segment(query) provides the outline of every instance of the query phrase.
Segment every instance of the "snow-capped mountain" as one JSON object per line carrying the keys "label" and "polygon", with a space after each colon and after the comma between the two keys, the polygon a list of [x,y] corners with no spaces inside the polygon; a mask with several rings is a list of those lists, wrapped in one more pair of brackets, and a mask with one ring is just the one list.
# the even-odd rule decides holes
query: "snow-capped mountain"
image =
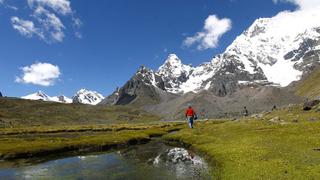
{"label": "snow-capped mountain", "polygon": [[52,101],[51,97],[47,95],[47,94],[42,91],[38,91],[38,92],[25,96],[21,97],[22,99],[37,100],[48,101]]}
{"label": "snow-capped mountain", "polygon": [[287,86],[294,81],[300,80],[303,75],[311,70],[316,66],[320,64],[320,21],[315,20],[320,18],[320,14],[317,9],[308,11],[282,12],[271,18],[261,18],[256,20],[247,30],[237,37],[231,45],[227,48],[225,52],[213,58],[210,62],[204,63],[194,68],[189,66],[183,65],[176,55],[170,55],[164,64],[160,67],[158,72],[162,77],[166,84],[166,91],[175,93],[198,92],[202,90],[210,90],[221,96],[233,91],[239,85],[247,84],[276,85],[283,87]]}
{"label": "snow-capped mountain", "polygon": [[78,91],[72,98],[73,103],[80,103],[84,104],[95,105],[101,102],[104,98],[104,96],[95,91],[85,90],[87,89],[82,89]]}
{"label": "snow-capped mountain", "polygon": [[[195,68],[186,82],[180,85],[181,92],[190,92],[188,91],[198,92],[204,89],[217,89],[221,91],[229,86],[235,86],[239,84],[257,83],[278,85],[284,87],[295,81],[299,80],[303,75],[311,70],[320,63],[319,57],[320,51],[320,20],[320,12],[316,9],[308,11],[282,12],[271,18],[261,18],[256,20],[248,29],[235,39],[233,43],[228,47],[224,53],[213,58],[211,62],[203,64]],[[223,80],[229,79],[228,82],[215,81],[218,79]]]}
{"label": "snow-capped mountain", "polygon": [[158,99],[166,94],[177,94],[181,95],[191,92],[198,93],[205,90],[217,96],[223,97],[234,93],[240,88],[250,86],[267,86],[286,87],[291,83],[300,79],[320,64],[320,20],[320,12],[316,8],[312,10],[305,11],[299,10],[292,12],[282,12],[271,18],[262,18],[258,19],[245,31],[236,38],[231,45],[227,47],[225,52],[215,57],[209,62],[204,63],[196,67],[192,67],[188,65],[184,65],[180,59],[174,54],[170,54],[163,65],[156,71],[154,71],[144,67],[139,69],[135,75],[121,88],[116,91],[103,102],[114,104],[125,104],[133,102],[139,97],[144,98],[148,97],[148,101],[153,98]]}
{"label": "snow-capped mountain", "polygon": [[64,103],[72,103],[72,100],[69,98],[68,98],[65,96],[64,95],[51,97],[42,91],[38,91],[38,92],[25,96],[21,97],[23,99],[35,100],[50,101]]}

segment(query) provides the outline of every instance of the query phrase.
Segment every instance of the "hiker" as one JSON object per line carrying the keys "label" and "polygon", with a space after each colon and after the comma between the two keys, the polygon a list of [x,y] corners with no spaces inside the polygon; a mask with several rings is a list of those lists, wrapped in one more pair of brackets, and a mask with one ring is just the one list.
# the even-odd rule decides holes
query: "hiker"
{"label": "hiker", "polygon": [[275,104],[272,109],[272,111],[277,110],[277,108]]}
{"label": "hiker", "polygon": [[185,113],[185,115],[186,117],[190,128],[193,128],[193,120],[197,119],[197,116],[195,112],[191,106],[189,106]]}
{"label": "hiker", "polygon": [[245,105],[244,107],[243,114],[244,116],[248,116],[249,114],[247,109]]}

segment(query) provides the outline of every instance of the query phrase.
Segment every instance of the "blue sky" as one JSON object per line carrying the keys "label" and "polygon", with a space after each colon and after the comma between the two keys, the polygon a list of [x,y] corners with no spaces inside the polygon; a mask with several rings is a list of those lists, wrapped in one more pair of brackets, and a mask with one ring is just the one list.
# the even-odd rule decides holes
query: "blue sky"
{"label": "blue sky", "polygon": [[[171,52],[177,54],[185,64],[198,65],[203,62],[208,61],[217,54],[222,53],[230,43],[259,17],[271,17],[284,10],[293,10],[297,8],[293,5],[288,3],[275,3],[271,0],[144,0],[133,1],[129,0],[92,0],[88,1],[70,0],[59,0],[64,6],[55,6],[49,0],[45,0],[48,4],[42,4],[35,0],[0,0],[0,91],[6,96],[23,96],[41,89],[51,96],[62,94],[72,96],[79,88],[84,88],[97,91],[104,95],[109,95],[118,86],[122,86],[135,72],[140,65],[144,65],[153,69],[157,69]],[[204,22],[211,15],[215,15],[218,19],[227,18],[231,21],[230,29],[219,38],[216,46],[199,49],[196,43],[188,47],[182,44],[187,37],[194,37],[197,32],[203,31]],[[23,80],[24,73],[22,67],[26,67],[30,69],[32,64],[41,63],[51,64],[49,70],[55,70],[54,66],[59,68],[59,73],[51,76],[50,85],[42,83],[34,83]],[[16,26],[34,22],[33,32],[19,31]],[[45,21],[48,14],[54,14],[56,25],[52,26]],[[43,8],[37,14],[38,7]]]}

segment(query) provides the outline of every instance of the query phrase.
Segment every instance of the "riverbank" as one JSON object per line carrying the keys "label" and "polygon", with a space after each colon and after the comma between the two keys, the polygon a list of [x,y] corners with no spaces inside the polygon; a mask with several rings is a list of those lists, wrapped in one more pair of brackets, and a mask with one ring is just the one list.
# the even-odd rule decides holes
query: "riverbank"
{"label": "riverbank", "polygon": [[285,109],[253,115],[252,117],[245,118],[218,124],[213,121],[209,121],[198,123],[197,122],[194,129],[183,129],[175,133],[164,135],[164,139],[168,141],[174,141],[199,151],[208,158],[211,163],[212,169],[212,176],[221,179],[320,179],[320,113],[315,110],[307,111],[303,111],[301,106],[294,106]]}
{"label": "riverbank", "polygon": [[51,154],[56,153],[61,153],[73,151],[78,152],[85,152],[107,150],[113,148],[123,147],[135,144],[144,143],[150,140],[151,137],[156,136],[160,136],[172,131],[182,129],[182,123],[158,123],[154,124],[125,124],[103,125],[70,126],[47,126],[24,128],[8,128],[0,129],[0,159],[13,159],[31,157]]}

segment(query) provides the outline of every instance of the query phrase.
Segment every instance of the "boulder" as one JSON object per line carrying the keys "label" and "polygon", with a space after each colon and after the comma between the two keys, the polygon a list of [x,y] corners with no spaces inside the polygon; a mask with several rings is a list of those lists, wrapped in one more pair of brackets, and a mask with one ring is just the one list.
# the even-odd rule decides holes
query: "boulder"
{"label": "boulder", "polygon": [[306,111],[310,110],[317,105],[320,104],[320,100],[311,100],[313,101],[309,101],[305,103],[304,102],[303,109],[304,110]]}

